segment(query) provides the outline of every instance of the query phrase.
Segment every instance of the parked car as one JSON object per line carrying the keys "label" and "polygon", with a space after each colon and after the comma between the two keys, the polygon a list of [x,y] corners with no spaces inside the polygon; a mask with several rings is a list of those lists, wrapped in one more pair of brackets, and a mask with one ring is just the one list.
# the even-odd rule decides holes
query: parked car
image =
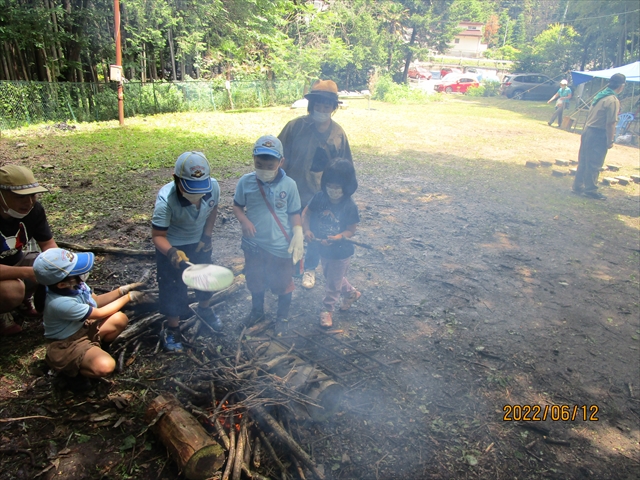
{"label": "parked car", "polygon": [[442,79],[442,81],[435,85],[434,88],[437,92],[453,93],[454,92],[466,93],[470,87],[479,87],[480,84],[476,78],[469,75],[449,74]]}
{"label": "parked car", "polygon": [[455,73],[460,74],[464,72],[459,68],[453,67],[442,67],[440,70],[441,77],[442,79],[447,75],[453,73]]}
{"label": "parked car", "polygon": [[433,77],[430,71],[422,67],[418,66],[411,66],[408,71],[409,78],[429,80]]}
{"label": "parked car", "polygon": [[507,74],[503,79],[500,88],[500,93],[510,98],[519,99],[549,99],[557,92],[560,87],[560,83],[553,80],[546,75],[534,73],[529,73],[517,74]]}

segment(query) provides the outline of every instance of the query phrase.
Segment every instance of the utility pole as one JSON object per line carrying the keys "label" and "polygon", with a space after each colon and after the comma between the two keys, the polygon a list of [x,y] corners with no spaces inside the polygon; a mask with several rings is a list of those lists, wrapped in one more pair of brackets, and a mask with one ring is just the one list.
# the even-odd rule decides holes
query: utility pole
{"label": "utility pole", "polygon": [[[122,69],[121,39],[121,35],[120,4],[119,0],[114,0],[115,26],[115,36],[116,58],[116,65]],[[118,79],[118,88],[117,92],[118,102],[118,106],[119,122],[122,127],[124,124],[124,106],[123,83],[123,77]]]}

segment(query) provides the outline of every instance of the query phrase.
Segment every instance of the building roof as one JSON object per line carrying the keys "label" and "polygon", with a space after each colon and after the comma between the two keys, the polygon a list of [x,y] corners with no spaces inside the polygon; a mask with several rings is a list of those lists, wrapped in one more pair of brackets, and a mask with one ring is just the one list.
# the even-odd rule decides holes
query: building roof
{"label": "building roof", "polygon": [[461,25],[469,25],[482,26],[485,24],[481,22],[479,22],[462,21],[458,23]]}

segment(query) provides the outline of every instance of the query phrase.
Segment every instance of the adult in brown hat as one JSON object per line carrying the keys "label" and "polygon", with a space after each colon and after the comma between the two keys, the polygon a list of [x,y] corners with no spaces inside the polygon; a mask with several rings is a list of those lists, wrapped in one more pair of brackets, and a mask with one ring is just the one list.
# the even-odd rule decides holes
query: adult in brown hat
{"label": "adult in brown hat", "polygon": [[49,191],[36,181],[31,171],[26,167],[8,164],[0,167],[0,335],[10,335],[18,333],[23,329],[15,322],[11,312],[18,307],[25,316],[39,316],[33,305],[31,297],[37,284],[32,265],[38,254],[34,252],[26,252],[27,245],[31,239],[35,240],[42,251],[56,246],[43,206],[37,201],[37,194]]}
{"label": "adult in brown hat", "polygon": [[[339,158],[352,162],[352,155],[347,137],[343,129],[331,117],[339,107],[338,89],[336,83],[331,80],[320,80],[313,85],[309,93],[304,96],[308,100],[307,115],[290,120],[278,136],[283,145],[285,159],[282,167],[288,176],[296,181],[303,209],[320,188],[323,170]],[[311,288],[315,285],[315,270],[319,262],[319,256],[316,243],[309,243],[304,262],[305,270],[302,282],[302,287]]]}

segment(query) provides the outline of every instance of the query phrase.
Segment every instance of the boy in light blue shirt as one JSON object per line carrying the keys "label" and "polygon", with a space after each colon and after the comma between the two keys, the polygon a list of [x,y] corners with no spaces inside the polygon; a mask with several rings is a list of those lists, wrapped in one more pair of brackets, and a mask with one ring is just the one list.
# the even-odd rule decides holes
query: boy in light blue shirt
{"label": "boy in light blue shirt", "polygon": [[144,285],[139,283],[127,285],[96,297],[84,280],[93,267],[94,253],[74,253],[58,248],[51,248],[40,254],[35,261],[33,267],[35,277],[39,283],[34,298],[36,309],[43,313],[45,336],[48,342],[45,360],[50,367],[71,377],[96,378],[106,376],[114,371],[116,364],[114,359],[101,348],[101,341],[112,342],[128,325],[128,318],[121,310],[126,304],[144,301],[144,294],[133,290]]}
{"label": "boy in light blue shirt", "polygon": [[303,235],[300,216],[301,208],[300,199],[296,183],[280,168],[284,160],[282,144],[279,139],[271,135],[260,137],[254,146],[253,153],[255,171],[244,175],[238,182],[235,193],[233,210],[241,225],[243,234],[241,246],[245,256],[245,275],[247,286],[252,295],[252,310],[244,324],[252,325],[264,318],[264,308],[265,292],[268,287],[278,297],[278,307],[276,315],[276,330],[282,329],[287,322],[294,284],[292,278],[294,265],[303,257]]}
{"label": "boy in light blue shirt", "polygon": [[[166,352],[182,352],[182,345],[179,339],[180,333],[178,328],[180,316],[189,314],[188,290],[182,279],[182,271],[188,266],[186,262],[197,264],[211,264],[212,241],[211,236],[217,216],[220,193],[218,182],[210,176],[210,167],[207,159],[202,152],[185,152],[179,156],[175,164],[173,181],[162,187],[158,193],[152,219],[152,240],[156,248],[157,273],[160,305],[160,312],[167,317],[166,327],[163,332],[162,339]],[[219,318],[210,307],[211,292],[196,291],[196,298],[199,303],[196,310],[199,316],[217,331],[222,330],[222,324]]]}

